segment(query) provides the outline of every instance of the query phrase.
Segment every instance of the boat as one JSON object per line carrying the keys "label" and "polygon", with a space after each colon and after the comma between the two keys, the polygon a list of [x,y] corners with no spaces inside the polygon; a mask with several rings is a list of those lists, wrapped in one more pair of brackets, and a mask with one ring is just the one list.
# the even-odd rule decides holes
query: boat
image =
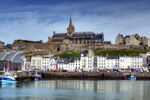
{"label": "boat", "polygon": [[137,75],[132,75],[128,77],[128,80],[137,80]]}
{"label": "boat", "polygon": [[16,84],[17,83],[16,78],[17,76],[15,72],[10,72],[9,69],[9,65],[6,72],[5,70],[5,66],[4,68],[4,72],[0,77],[0,85],[7,85]]}
{"label": "boat", "polygon": [[16,78],[17,77],[15,73],[11,72],[3,72],[5,73],[1,75],[0,80],[0,84],[3,85],[7,85],[16,84],[17,83]]}
{"label": "boat", "polygon": [[33,76],[32,76],[34,81],[42,80],[41,73],[37,71],[36,70]]}

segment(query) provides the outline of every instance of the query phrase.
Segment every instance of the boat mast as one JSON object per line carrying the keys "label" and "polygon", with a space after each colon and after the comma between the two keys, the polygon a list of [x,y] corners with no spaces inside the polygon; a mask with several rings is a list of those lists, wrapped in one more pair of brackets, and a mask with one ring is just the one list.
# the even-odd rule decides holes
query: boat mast
{"label": "boat mast", "polygon": [[7,62],[7,72],[9,72],[9,59]]}

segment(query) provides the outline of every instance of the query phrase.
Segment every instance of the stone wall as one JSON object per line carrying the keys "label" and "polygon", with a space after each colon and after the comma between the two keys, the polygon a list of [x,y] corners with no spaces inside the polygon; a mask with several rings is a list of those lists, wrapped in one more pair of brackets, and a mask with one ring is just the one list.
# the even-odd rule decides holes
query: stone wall
{"label": "stone wall", "polygon": [[137,46],[121,45],[107,45],[109,44],[105,45],[94,45],[90,44],[92,45],[88,44],[74,44],[58,43],[25,43],[21,44],[18,44],[20,45],[16,44],[14,45],[13,49],[18,50],[34,51],[37,52],[35,51],[46,52],[55,53],[59,52],[72,51],[72,50],[75,51],[80,51],[90,49],[106,50],[112,50],[110,49],[117,50],[124,50],[122,49],[131,50],[145,50],[145,49],[149,50],[149,48],[147,47],[141,46]]}

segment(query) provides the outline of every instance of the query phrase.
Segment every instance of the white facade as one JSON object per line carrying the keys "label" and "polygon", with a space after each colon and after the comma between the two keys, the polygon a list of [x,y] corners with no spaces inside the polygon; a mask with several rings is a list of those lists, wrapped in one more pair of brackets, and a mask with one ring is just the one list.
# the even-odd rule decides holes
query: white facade
{"label": "white facade", "polygon": [[76,59],[69,61],[71,60],[58,59],[51,57],[44,57],[36,56],[31,58],[31,66],[34,66],[36,68],[46,69],[53,70],[59,70],[76,71],[92,71],[104,69],[109,69],[118,68],[122,69],[135,68],[143,68],[144,64],[144,58],[140,57],[102,57],[86,56],[81,56],[80,59]]}
{"label": "white facade", "polygon": [[[87,71],[93,71],[95,69],[94,66],[95,68],[94,63],[94,57],[89,56],[83,57],[81,55],[80,65],[81,63],[80,68],[80,70]],[[97,62],[97,61],[96,60],[96,62]],[[97,66],[96,65],[96,67],[97,67]]]}
{"label": "white facade", "polygon": [[131,68],[142,68],[143,66],[143,58],[141,57],[132,57],[131,60]]}
{"label": "white facade", "polygon": [[58,63],[58,69],[61,70],[73,71],[77,71],[75,70],[80,69],[80,60],[78,59],[76,60],[75,60],[71,62],[67,62],[64,60],[61,61],[61,63]]}
{"label": "white facade", "polygon": [[107,69],[118,68],[119,66],[119,59],[114,58],[113,60],[113,58],[103,57],[97,57],[97,69],[101,70],[102,69]]}
{"label": "white facade", "polygon": [[108,69],[119,68],[123,69],[132,68],[142,68],[143,66],[143,58],[141,57],[119,57],[118,59],[116,58],[113,59],[113,58],[110,59],[106,57],[97,57],[97,69]]}
{"label": "white facade", "polygon": [[36,68],[38,68],[36,69],[41,68],[41,61],[42,57],[40,56],[32,56],[31,59],[31,66]]}
{"label": "white facade", "polygon": [[106,57],[97,57],[97,69],[103,69],[107,68],[106,65]]}
{"label": "white facade", "polygon": [[56,70],[57,68],[57,61],[53,58],[49,56],[44,57],[40,56],[32,56],[31,59],[31,66],[37,69],[43,69]]}
{"label": "white facade", "polygon": [[124,69],[130,68],[132,64],[132,59],[131,58],[133,57],[120,57],[119,60],[119,68]]}
{"label": "white facade", "polygon": [[58,68],[57,59],[53,58],[51,58],[49,63],[50,65],[51,66],[47,69],[52,70],[57,70]]}
{"label": "white facade", "polygon": [[42,57],[41,60],[41,68],[44,69],[50,68],[50,60],[52,60],[48,57]]}
{"label": "white facade", "polygon": [[106,61],[106,68],[109,69],[118,68],[119,66],[119,59],[106,59],[105,63]]}

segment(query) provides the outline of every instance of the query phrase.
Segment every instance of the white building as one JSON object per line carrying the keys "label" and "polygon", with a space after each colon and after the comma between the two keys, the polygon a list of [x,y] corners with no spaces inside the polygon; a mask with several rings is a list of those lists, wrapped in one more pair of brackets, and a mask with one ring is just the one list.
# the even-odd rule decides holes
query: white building
{"label": "white building", "polygon": [[141,57],[131,57],[131,68],[143,68],[143,58]]}
{"label": "white building", "polygon": [[70,60],[63,59],[59,59],[58,64],[58,69],[61,70],[73,71],[77,71],[77,69],[80,69],[80,60],[78,59],[68,59]]}
{"label": "white building", "polygon": [[106,64],[105,65],[107,66],[104,66],[108,69],[119,68],[119,57],[115,56],[117,57],[106,57],[106,62],[105,60]]}
{"label": "white building", "polygon": [[75,70],[80,69],[80,59],[74,59],[74,61],[73,61],[68,64],[68,68],[65,70],[73,71],[77,71]]}
{"label": "white building", "polygon": [[46,69],[50,68],[50,64],[51,58],[49,57],[42,57],[41,60],[41,69]]}
{"label": "white building", "polygon": [[97,69],[99,70],[104,69],[108,69],[119,68],[119,60],[120,62],[119,57],[97,57]]}
{"label": "white building", "polygon": [[53,70],[58,70],[75,71],[95,71],[105,69],[109,69],[118,68],[122,69],[135,68],[143,68],[144,64],[144,58],[140,57],[118,57],[114,56],[108,57],[97,57],[86,55],[82,55],[82,53],[80,59],[77,58],[73,59],[62,59],[51,57],[47,57],[35,56],[31,58],[31,66],[35,67],[36,68],[46,69]]}
{"label": "white building", "polygon": [[102,69],[106,69],[107,68],[106,65],[106,57],[97,57],[97,69],[101,70]]}
{"label": "white building", "polygon": [[49,61],[50,67],[47,69],[52,70],[57,70],[58,69],[58,65],[57,60],[59,59],[55,58],[51,57],[53,58],[50,58],[50,63]]}
{"label": "white building", "polygon": [[80,70],[87,71],[93,71],[107,69],[119,68],[121,69],[136,68],[143,68],[143,58],[141,57],[97,57],[85,56],[81,56],[80,60],[75,60],[74,62],[66,63],[65,62],[58,64],[59,68],[59,69],[63,70],[72,71],[82,71]]}
{"label": "white building", "polygon": [[57,63],[54,58],[51,57],[53,56],[42,56],[44,57],[40,56],[32,56],[31,59],[31,66],[37,69],[50,69],[48,70],[53,69],[57,70],[56,69],[56,63]]}
{"label": "white building", "polygon": [[[96,64],[97,64],[97,59],[96,60],[94,56],[84,56],[84,55],[81,55],[81,57],[80,57],[80,67],[79,67],[80,69],[77,70],[83,70],[83,71],[94,71],[96,66],[97,67],[97,65],[95,66],[95,61],[96,61]],[[96,69],[98,69],[96,68]]]}
{"label": "white building", "polygon": [[143,58],[141,57],[97,57],[97,69],[101,69],[99,70],[104,69],[109,69],[118,68],[122,69],[133,68],[142,68],[143,66]]}
{"label": "white building", "polygon": [[42,57],[40,56],[32,56],[31,59],[31,67],[33,67],[37,69],[41,68],[41,61]]}
{"label": "white building", "polygon": [[131,58],[132,57],[120,57],[119,60],[119,68],[124,69],[130,68],[132,63]]}

